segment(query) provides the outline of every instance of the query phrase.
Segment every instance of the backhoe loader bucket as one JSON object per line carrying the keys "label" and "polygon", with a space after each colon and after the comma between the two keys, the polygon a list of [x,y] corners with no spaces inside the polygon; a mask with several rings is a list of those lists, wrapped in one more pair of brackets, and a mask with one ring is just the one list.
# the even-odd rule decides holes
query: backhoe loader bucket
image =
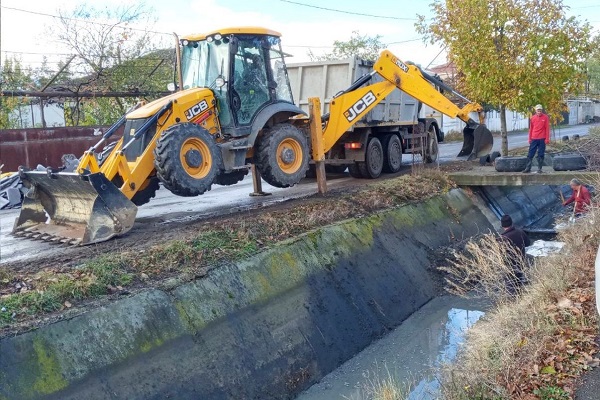
{"label": "backhoe loader bucket", "polygon": [[476,124],[472,125],[469,125],[463,129],[463,146],[457,157],[468,156],[468,160],[472,160],[486,155],[491,152],[493,145],[493,137],[489,129],[483,124]]}
{"label": "backhoe loader bucket", "polygon": [[13,234],[34,239],[71,245],[82,245],[105,241],[117,235],[124,234],[132,228],[138,208],[114,185],[101,172],[84,176],[74,173],[55,173],[40,171],[21,172],[21,178],[25,186],[31,188],[24,198],[20,214],[14,225]]}

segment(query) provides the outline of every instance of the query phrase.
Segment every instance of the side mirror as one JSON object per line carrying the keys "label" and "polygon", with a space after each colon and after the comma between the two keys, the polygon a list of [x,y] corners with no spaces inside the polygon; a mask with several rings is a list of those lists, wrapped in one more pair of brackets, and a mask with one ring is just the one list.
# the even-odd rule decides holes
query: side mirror
{"label": "side mirror", "polygon": [[175,92],[176,91],[176,87],[175,83],[171,82],[167,84],[167,90],[171,92]]}

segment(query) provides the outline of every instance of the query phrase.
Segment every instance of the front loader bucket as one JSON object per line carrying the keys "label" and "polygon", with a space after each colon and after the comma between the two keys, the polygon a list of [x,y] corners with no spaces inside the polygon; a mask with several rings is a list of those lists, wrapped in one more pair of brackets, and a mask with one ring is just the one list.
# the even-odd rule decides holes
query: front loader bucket
{"label": "front loader bucket", "polygon": [[483,124],[475,124],[464,128],[463,133],[463,146],[457,157],[468,156],[468,160],[472,160],[486,155],[491,152],[493,145],[493,137],[489,129]]}
{"label": "front loader bucket", "polygon": [[101,172],[84,176],[74,173],[53,173],[40,171],[21,172],[21,178],[25,186],[31,188],[24,198],[20,214],[14,225],[13,235],[52,242],[73,245],[82,245],[105,241],[117,235],[124,234],[132,228],[138,208],[114,185]]}

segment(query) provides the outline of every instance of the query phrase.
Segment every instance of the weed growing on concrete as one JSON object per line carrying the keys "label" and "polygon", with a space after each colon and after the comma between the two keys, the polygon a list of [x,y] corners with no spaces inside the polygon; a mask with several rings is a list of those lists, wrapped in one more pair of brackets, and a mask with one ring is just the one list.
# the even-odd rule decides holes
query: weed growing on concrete
{"label": "weed growing on concrete", "polygon": [[598,333],[598,324],[594,301],[593,277],[594,261],[600,239],[600,224],[594,223],[600,216],[599,209],[593,209],[588,215],[560,233],[558,239],[566,243],[562,253],[536,260],[526,275],[530,282],[517,296],[509,296],[502,284],[494,282],[506,280],[499,276],[503,260],[496,252],[493,237],[471,242],[465,255],[459,259],[465,271],[459,271],[461,264],[455,263],[446,269],[451,274],[450,287],[452,291],[464,294],[475,287],[483,287],[480,291],[495,300],[495,307],[468,332],[466,342],[455,362],[445,368],[442,388],[444,398],[454,400],[479,399],[550,398],[559,399],[572,397],[574,393],[574,381],[582,372],[600,363],[595,356],[598,350],[595,338]]}

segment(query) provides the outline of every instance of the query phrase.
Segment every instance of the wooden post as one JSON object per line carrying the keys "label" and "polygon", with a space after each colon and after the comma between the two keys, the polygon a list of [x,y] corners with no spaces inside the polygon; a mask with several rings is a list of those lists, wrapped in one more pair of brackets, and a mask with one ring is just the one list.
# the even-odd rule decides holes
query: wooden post
{"label": "wooden post", "polygon": [[321,113],[321,105],[319,97],[311,97],[308,99],[309,109],[310,132],[312,147],[312,158],[315,162],[318,191],[319,194],[325,194],[327,191],[327,186],[325,168],[325,160],[323,144],[323,137]]}
{"label": "wooden post", "polygon": [[267,196],[272,194],[270,193],[264,192],[262,189],[262,185],[261,176],[259,171],[253,163],[251,166],[251,170],[253,181],[253,192],[248,195],[253,196]]}

